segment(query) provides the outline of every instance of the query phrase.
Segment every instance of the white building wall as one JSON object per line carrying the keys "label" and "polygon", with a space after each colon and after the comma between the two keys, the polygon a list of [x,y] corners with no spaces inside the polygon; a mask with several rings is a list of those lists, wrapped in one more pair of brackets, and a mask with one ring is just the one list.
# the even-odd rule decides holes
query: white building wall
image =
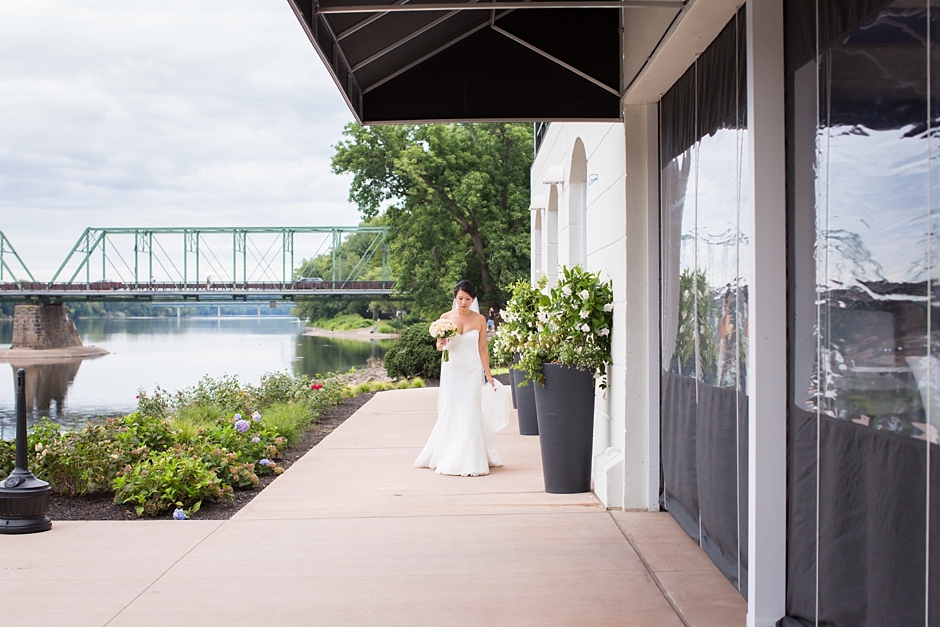
{"label": "white building wall", "polygon": [[[618,123],[555,123],[549,127],[532,168],[532,198],[544,195],[549,198],[547,215],[551,214],[551,197],[557,197],[557,255],[551,254],[551,220],[541,220],[541,233],[533,229],[533,242],[541,241],[540,264],[550,280],[557,276],[557,265],[578,265],[586,256],[586,270],[600,271],[603,278],[613,281],[614,301],[613,353],[609,376],[609,387],[605,394],[598,388],[595,402],[594,453],[597,463],[595,467],[595,490],[608,507],[620,508],[624,506],[622,480],[607,481],[608,475],[620,479],[625,471],[616,451],[607,452],[610,447],[624,452],[627,436],[625,428],[627,371],[626,268],[626,180],[624,126]],[[583,178],[577,174],[580,159],[587,160]],[[597,475],[601,467],[606,474],[601,482]],[[579,141],[583,146],[583,156],[579,155]],[[561,183],[547,184],[560,178],[565,179]],[[606,489],[597,490],[599,483]]]}

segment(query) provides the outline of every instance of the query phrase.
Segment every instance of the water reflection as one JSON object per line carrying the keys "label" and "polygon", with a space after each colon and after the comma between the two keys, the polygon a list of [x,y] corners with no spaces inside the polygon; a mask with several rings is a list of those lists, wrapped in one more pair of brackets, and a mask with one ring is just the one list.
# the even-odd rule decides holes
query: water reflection
{"label": "water reflection", "polygon": [[293,373],[311,376],[333,372],[344,372],[352,366],[366,364],[371,359],[380,359],[395,340],[374,340],[367,342],[345,339],[300,335],[296,341],[296,356],[293,365]]}
{"label": "water reflection", "polygon": [[[257,383],[263,373],[283,370],[310,375],[332,372],[344,372],[353,367],[365,367],[370,358],[380,359],[394,340],[361,341],[301,335],[305,327],[295,318],[267,316],[224,317],[218,318],[128,318],[77,320],[76,326],[85,344],[105,348],[110,354],[97,359],[66,363],[27,365],[28,405],[30,423],[45,415],[64,425],[73,426],[92,418],[128,413],[136,408],[136,395],[139,388],[152,390],[157,386],[173,391],[192,385],[204,376],[236,375],[244,382]],[[0,376],[0,437],[12,438],[15,419],[15,390],[13,377]],[[0,348],[9,348],[11,329],[10,321],[0,321]]]}

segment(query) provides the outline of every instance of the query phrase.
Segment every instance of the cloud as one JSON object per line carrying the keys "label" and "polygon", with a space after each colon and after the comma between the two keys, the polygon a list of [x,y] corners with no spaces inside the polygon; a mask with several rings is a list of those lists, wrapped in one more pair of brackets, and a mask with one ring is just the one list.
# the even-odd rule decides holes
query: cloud
{"label": "cloud", "polygon": [[10,238],[37,278],[48,278],[86,226],[134,226],[355,224],[359,214],[347,201],[348,179],[330,173],[331,152],[351,114],[285,0],[165,0],[149,2],[5,0],[0,6],[0,228]]}

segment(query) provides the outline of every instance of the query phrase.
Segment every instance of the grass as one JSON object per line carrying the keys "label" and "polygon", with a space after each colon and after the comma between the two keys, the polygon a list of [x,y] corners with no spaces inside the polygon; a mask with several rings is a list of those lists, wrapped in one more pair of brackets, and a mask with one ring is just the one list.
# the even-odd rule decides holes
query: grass
{"label": "grass", "polygon": [[216,419],[225,413],[220,405],[200,403],[183,407],[170,418],[173,428],[180,431],[180,441],[188,441],[196,438],[201,430],[212,425]]}
{"label": "grass", "polygon": [[307,428],[313,421],[309,411],[302,403],[279,403],[268,407],[262,416],[263,423],[275,427],[280,435],[285,437],[289,446],[293,445],[299,441]]}
{"label": "grass", "polygon": [[398,333],[398,329],[390,324],[386,323],[380,323],[376,330],[379,333]]}
{"label": "grass", "polygon": [[354,330],[373,326],[374,322],[370,319],[367,319],[357,314],[343,314],[330,319],[319,319],[312,322],[313,326],[324,329],[334,331],[343,331]]}

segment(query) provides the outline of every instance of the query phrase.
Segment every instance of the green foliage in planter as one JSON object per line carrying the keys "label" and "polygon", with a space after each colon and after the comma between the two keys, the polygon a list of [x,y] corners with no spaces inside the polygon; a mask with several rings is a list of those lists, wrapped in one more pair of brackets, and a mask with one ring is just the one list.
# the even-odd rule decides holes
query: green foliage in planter
{"label": "green foliage in planter", "polygon": [[534,286],[527,281],[518,281],[510,286],[511,296],[505,307],[500,313],[501,323],[492,341],[491,364],[508,365],[512,363],[515,355],[524,352],[530,344],[535,344],[537,333],[537,314],[540,300],[547,285],[547,280],[543,275]]}
{"label": "green foliage in planter", "polygon": [[387,351],[384,358],[384,364],[388,375],[395,379],[416,377],[431,378],[440,378],[441,354],[436,350],[434,338],[430,336],[428,324],[422,323],[410,327],[403,331],[398,342]]}
{"label": "green foliage in planter", "polygon": [[115,504],[132,504],[139,516],[154,516],[177,507],[187,509],[199,505],[205,499],[218,500],[224,498],[233,498],[232,488],[220,480],[216,474],[200,459],[179,454],[176,449],[156,454],[136,465],[126,467],[114,480]]}
{"label": "green foliage in planter", "polygon": [[600,273],[590,273],[578,266],[561,268],[562,274],[557,284],[548,295],[540,295],[537,315],[535,340],[526,343],[521,352],[520,368],[527,372],[527,379],[543,383],[542,364],[551,362],[591,371],[600,379],[601,388],[607,388],[607,366],[611,358],[611,331],[613,324],[613,295],[611,282],[600,281]]}

